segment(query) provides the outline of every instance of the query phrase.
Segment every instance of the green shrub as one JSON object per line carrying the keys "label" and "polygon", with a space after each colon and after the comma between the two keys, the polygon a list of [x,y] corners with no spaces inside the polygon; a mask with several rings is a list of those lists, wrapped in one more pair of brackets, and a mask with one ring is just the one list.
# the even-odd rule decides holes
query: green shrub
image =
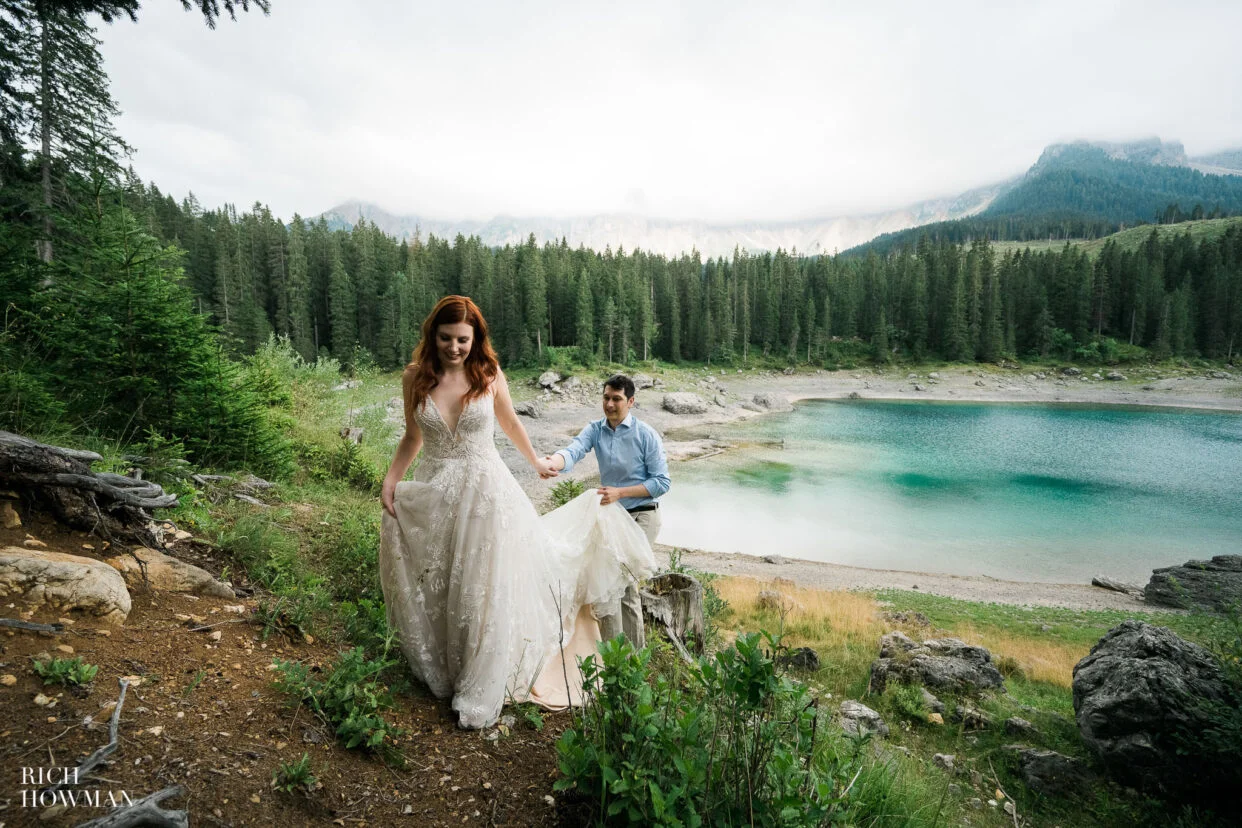
{"label": "green shrub", "polygon": [[35,671],[43,678],[45,685],[52,684],[58,684],[64,686],[84,686],[92,682],[98,671],[98,667],[84,662],[81,656],[70,659],[55,658],[47,661],[35,661],[34,666]]}
{"label": "green shrub", "polygon": [[343,653],[323,678],[312,674],[307,666],[297,662],[277,660],[276,687],[297,704],[304,704],[334,731],[346,748],[357,748],[377,753],[388,761],[401,764],[402,758],[395,746],[395,740],[403,734],[402,730],[386,720],[381,714],[394,706],[389,689],[378,681],[378,676],[399,662],[392,658],[368,659],[360,646]]}
{"label": "green shrub", "polygon": [[578,481],[567,479],[556,484],[551,491],[552,500],[556,507],[564,505],[584,493],[586,489],[584,485]]}
{"label": "green shrub", "polygon": [[622,638],[601,643],[599,660],[592,656],[583,662],[584,685],[590,689],[584,706],[556,745],[561,776],[554,788],[575,791],[590,805],[599,824],[687,825],[819,825],[846,814],[850,775],[860,766],[857,755],[848,757],[832,749],[820,729],[817,704],[804,687],[779,674],[764,645],[779,651],[779,641],[765,633],[740,635],[733,646],[697,663],[682,675],[647,674],[651,650],[636,651]]}

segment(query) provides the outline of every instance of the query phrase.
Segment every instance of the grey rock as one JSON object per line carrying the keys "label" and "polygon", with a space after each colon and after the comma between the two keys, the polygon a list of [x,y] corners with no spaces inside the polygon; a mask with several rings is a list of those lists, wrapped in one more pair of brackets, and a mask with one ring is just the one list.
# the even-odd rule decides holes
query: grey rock
{"label": "grey rock", "polygon": [[582,386],[582,382],[578,376],[572,376],[565,380],[563,384],[566,389],[576,389]]}
{"label": "grey rock", "polygon": [[1233,378],[1229,373],[1222,371],[1215,371],[1211,373],[1211,378],[1225,380]]}
{"label": "grey rock", "polygon": [[1081,370],[1075,367],[1070,366],[1070,367],[1063,368],[1061,373],[1066,376],[1079,376],[1082,374]]}
{"label": "grey rock", "polygon": [[663,409],[673,414],[681,415],[692,414],[700,414],[707,411],[707,403],[696,394],[688,392],[678,392],[664,395],[662,403]]}
{"label": "grey rock", "polygon": [[986,729],[992,725],[992,719],[988,714],[970,705],[957,704],[950,718],[956,722],[961,722],[965,730],[979,730]]}
{"label": "grey rock", "polygon": [[761,558],[766,563],[776,565],[783,565],[789,563],[788,559],[782,556],[773,554],[774,555],[766,555]]}
{"label": "grey rock", "polygon": [[848,395],[848,399],[855,400],[861,399],[861,395],[856,391],[851,391]]}
{"label": "grey rock", "polygon": [[542,373],[537,380],[537,385],[543,388],[551,388],[562,380],[562,375],[557,372],[549,370]]}
{"label": "grey rock", "polygon": [[887,736],[890,729],[877,712],[859,702],[851,700],[841,702],[840,708],[841,726],[846,733],[852,736],[860,736],[870,733]]}
{"label": "grey rock", "polygon": [[1105,378],[1111,381],[1122,381],[1126,380],[1126,376],[1119,372],[1113,371],[1109,371]]}
{"label": "grey rock", "polygon": [[331,391],[336,392],[354,389],[362,386],[362,382],[359,380],[350,380],[339,384],[331,388]]}
{"label": "grey rock", "polygon": [[1029,721],[1018,716],[1014,716],[1007,719],[1004,724],[1004,728],[1006,733],[1011,735],[1030,736],[1036,735],[1038,732],[1034,725]]}
{"label": "grey rock", "polygon": [[978,810],[983,808],[983,801],[977,797],[969,799],[967,803],[970,808]]}
{"label": "grey rock", "polygon": [[1027,786],[1036,793],[1047,796],[1083,795],[1089,792],[1096,777],[1080,760],[1065,756],[1052,750],[1024,749],[1017,755],[1020,772]]}
{"label": "grey rock", "polygon": [[775,661],[780,666],[804,671],[813,672],[819,670],[821,666],[819,656],[813,648],[807,647],[800,647],[780,656]]}
{"label": "grey rock", "polygon": [[630,378],[634,382],[636,389],[640,390],[648,388],[654,387],[656,383],[654,379],[650,376],[645,374],[636,374]]}
{"label": "grey rock", "polygon": [[365,433],[365,429],[361,427],[350,427],[346,426],[341,428],[339,433],[342,438],[348,441],[356,444],[360,444]]}
{"label": "grey rock", "polygon": [[933,761],[935,765],[949,771],[953,771],[955,766],[955,755],[951,754],[944,754],[938,753],[933,755]]}
{"label": "grey rock", "polygon": [[1199,735],[1220,721],[1211,706],[1238,704],[1215,657],[1206,648],[1180,638],[1171,630],[1128,619],[1108,632],[1073,669],[1073,703],[1082,740],[1109,774],[1122,783],[1151,792],[1177,797],[1218,796],[1242,783],[1242,772],[1236,762],[1222,763],[1220,756],[1201,753]]}
{"label": "grey rock", "polygon": [[921,385],[917,383],[913,385],[913,389],[917,392],[922,392],[927,389]]}
{"label": "grey rock", "polygon": [[770,392],[765,392],[753,395],[752,402],[763,409],[771,411],[781,411],[790,410],[792,407],[784,397]]}
{"label": "grey rock", "polygon": [[943,702],[924,687],[921,687],[921,691],[923,703],[931,712],[943,714],[946,708]]}
{"label": "grey rock", "polygon": [[1242,555],[1217,555],[1209,561],[1188,561],[1185,565],[1155,569],[1143,593],[1148,603],[1181,608],[1199,607],[1219,611],[1242,601]]}
{"label": "grey rock", "polygon": [[794,375],[795,371],[794,367],[790,366],[791,367],[787,367],[783,370],[783,374],[787,376]]}
{"label": "grey rock", "polygon": [[543,405],[537,400],[529,400],[514,404],[514,409],[517,414],[535,419],[542,417],[544,410]]}
{"label": "grey rock", "polygon": [[716,395],[713,399],[713,404],[719,407],[724,408],[728,406],[728,402],[721,395]]}
{"label": "grey rock", "polygon": [[873,692],[882,692],[890,678],[902,683],[916,683],[929,687],[957,692],[974,693],[990,689],[1004,689],[1004,679],[992,662],[991,653],[985,648],[969,644],[953,638],[926,640],[919,645],[901,632],[891,632],[882,637],[880,656],[871,666],[871,688]]}

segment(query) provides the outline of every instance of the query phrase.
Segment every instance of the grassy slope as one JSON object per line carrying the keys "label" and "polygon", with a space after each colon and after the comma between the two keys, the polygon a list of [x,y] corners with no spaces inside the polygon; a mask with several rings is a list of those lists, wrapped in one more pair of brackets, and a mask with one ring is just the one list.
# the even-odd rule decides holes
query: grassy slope
{"label": "grassy slope", "polygon": [[[820,653],[822,668],[805,678],[834,712],[842,699],[857,699],[879,711],[891,727],[889,742],[900,749],[889,754],[892,768],[912,794],[921,796],[944,824],[1013,825],[1011,816],[987,804],[999,787],[1015,801],[1019,816],[1033,825],[1166,825],[1173,816],[1158,803],[1100,785],[1091,802],[1056,801],[1030,793],[1018,777],[1014,754],[1003,747],[1016,741],[1086,759],[1074,718],[1071,689],[1073,667],[1105,632],[1129,616],[1121,612],[1091,612],[975,603],[904,591],[887,591],[874,595],[801,589],[788,582],[762,583],[745,577],[716,580],[716,588],[730,605],[717,619],[725,639],[737,630],[784,629],[788,647],[812,646]],[[883,695],[868,695],[869,666],[877,654],[879,636],[896,628],[916,639],[951,636],[988,647],[1006,679],[1008,693],[973,703],[992,717],[993,725],[972,732],[948,719],[944,725],[931,724],[916,694],[891,686]],[[1215,618],[1177,613],[1153,613],[1144,620],[1170,627],[1189,639],[1206,642],[1225,629]],[[788,613],[757,608],[759,591],[776,588],[787,598]],[[1006,733],[1004,721],[1014,715],[1032,722],[1039,732],[1032,737]],[[936,767],[931,758],[936,753],[953,754],[964,771],[954,776]],[[921,612],[931,624],[891,620],[892,612]],[[941,695],[949,711],[962,699]],[[972,798],[984,803],[982,808],[972,807]]]}
{"label": "grassy slope", "polygon": [[1067,244],[1082,247],[1092,259],[1096,258],[1109,240],[1115,241],[1123,250],[1134,250],[1141,246],[1155,229],[1162,238],[1189,233],[1196,244],[1203,240],[1220,238],[1231,226],[1242,225],[1242,216],[1186,222],[1171,225],[1147,225],[1130,228],[1100,239],[1083,239],[1036,241],[1000,241],[991,243],[998,256],[1008,252],[1029,249],[1035,252],[1063,249]]}

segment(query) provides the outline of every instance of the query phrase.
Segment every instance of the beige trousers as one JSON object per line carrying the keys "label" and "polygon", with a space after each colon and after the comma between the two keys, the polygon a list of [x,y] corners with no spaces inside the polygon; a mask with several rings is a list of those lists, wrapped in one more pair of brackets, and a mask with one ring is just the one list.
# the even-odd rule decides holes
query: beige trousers
{"label": "beige trousers", "polygon": [[[603,639],[611,639],[623,633],[635,648],[640,649],[645,646],[645,629],[643,621],[642,607],[637,584],[630,584],[622,598],[602,610],[598,619]],[[654,547],[661,525],[660,509],[635,513],[633,517]]]}

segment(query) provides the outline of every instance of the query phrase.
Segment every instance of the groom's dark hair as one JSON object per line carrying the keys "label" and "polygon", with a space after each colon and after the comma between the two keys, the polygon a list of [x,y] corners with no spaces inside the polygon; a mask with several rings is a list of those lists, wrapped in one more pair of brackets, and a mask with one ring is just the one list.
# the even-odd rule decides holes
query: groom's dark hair
{"label": "groom's dark hair", "polygon": [[627,376],[623,374],[617,374],[608,378],[604,384],[605,388],[611,388],[618,391],[622,391],[627,399],[634,399],[636,392],[636,388],[634,382]]}

